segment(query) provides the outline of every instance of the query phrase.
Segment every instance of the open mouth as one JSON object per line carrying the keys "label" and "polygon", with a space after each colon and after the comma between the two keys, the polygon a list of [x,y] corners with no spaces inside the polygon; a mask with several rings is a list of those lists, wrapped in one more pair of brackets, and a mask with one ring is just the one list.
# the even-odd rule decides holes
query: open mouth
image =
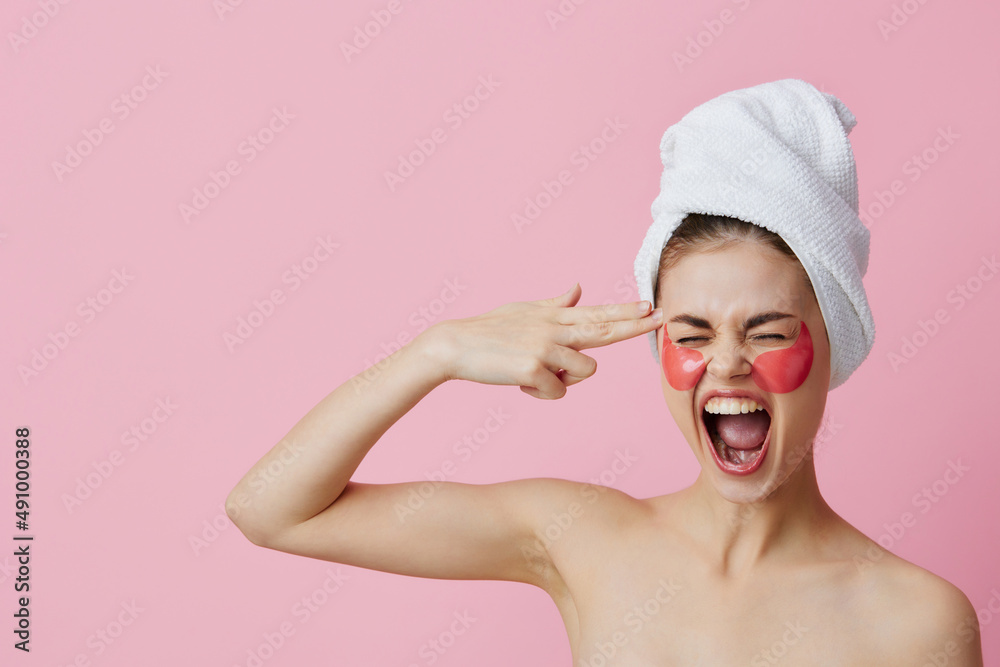
{"label": "open mouth", "polygon": [[763,405],[747,397],[732,397],[714,396],[707,401],[701,414],[705,435],[717,465],[725,472],[738,475],[750,474],[760,467],[767,453],[771,431],[771,416]]}

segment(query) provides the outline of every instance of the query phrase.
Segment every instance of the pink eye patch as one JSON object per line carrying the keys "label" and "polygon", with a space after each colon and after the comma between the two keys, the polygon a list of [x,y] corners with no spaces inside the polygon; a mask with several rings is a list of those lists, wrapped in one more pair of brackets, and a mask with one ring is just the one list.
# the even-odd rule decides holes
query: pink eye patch
{"label": "pink eye patch", "polygon": [[794,345],[788,348],[769,351],[758,355],[752,366],[752,378],[762,390],[775,393],[786,393],[797,389],[806,379],[810,371],[813,359],[813,347],[810,333],[803,320],[800,333]]}
{"label": "pink eye patch", "polygon": [[[788,348],[768,351],[757,356],[752,365],[752,379],[762,390],[774,393],[788,393],[798,388],[809,375],[813,358],[813,348],[811,336],[805,322],[802,320],[800,333],[794,345]],[[699,350],[673,345],[671,340],[664,334],[664,345],[661,354],[662,367],[669,384],[676,390],[683,391],[692,389],[697,383],[706,368],[704,357]]]}
{"label": "pink eye patch", "polygon": [[697,350],[674,345],[664,331],[664,345],[660,355],[663,369],[669,384],[676,390],[683,391],[692,389],[697,383],[705,369],[706,364],[703,355]]}

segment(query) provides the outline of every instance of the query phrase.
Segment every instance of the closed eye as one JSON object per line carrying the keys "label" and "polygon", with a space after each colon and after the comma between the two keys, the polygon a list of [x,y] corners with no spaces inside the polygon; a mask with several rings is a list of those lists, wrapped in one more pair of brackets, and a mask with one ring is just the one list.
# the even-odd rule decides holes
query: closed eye
{"label": "closed eye", "polygon": [[[754,336],[753,339],[768,339],[785,340],[786,336],[779,334],[761,334],[763,335]],[[675,343],[682,343],[690,341],[707,340],[707,337],[687,337],[676,340]]]}

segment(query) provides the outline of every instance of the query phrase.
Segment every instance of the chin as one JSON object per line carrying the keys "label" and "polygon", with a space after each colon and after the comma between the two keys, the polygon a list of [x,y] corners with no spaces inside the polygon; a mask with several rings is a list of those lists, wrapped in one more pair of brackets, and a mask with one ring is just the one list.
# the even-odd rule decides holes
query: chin
{"label": "chin", "polygon": [[735,475],[722,471],[714,459],[712,452],[703,439],[699,439],[698,446],[700,450],[699,458],[703,474],[720,497],[735,504],[751,504],[763,501],[786,480],[787,472],[772,464],[780,457],[780,451],[772,441],[768,443],[760,464],[750,475]]}
{"label": "chin", "polygon": [[773,492],[777,485],[745,481],[735,482],[729,479],[720,479],[720,474],[715,471],[709,471],[712,486],[721,498],[735,504],[754,504],[762,502]]}
{"label": "chin", "polygon": [[720,497],[735,504],[753,504],[763,502],[790,479],[796,473],[809,451],[812,437],[802,431],[809,431],[813,423],[788,423],[787,412],[783,415],[775,415],[770,404],[766,410],[771,418],[761,449],[761,454],[749,471],[725,471],[717,458],[718,451],[711,444],[711,419],[706,423],[704,412],[701,419],[693,420],[689,417],[683,431],[702,469],[702,475]]}
{"label": "chin", "polygon": [[720,497],[735,504],[756,504],[764,501],[789,481],[796,473],[809,452],[809,440],[793,447],[786,445],[787,440],[777,434],[771,442],[773,433],[769,433],[767,451],[761,464],[751,475],[735,476],[721,470],[713,459],[704,442],[699,442],[703,455],[699,457],[702,467],[702,472]]}

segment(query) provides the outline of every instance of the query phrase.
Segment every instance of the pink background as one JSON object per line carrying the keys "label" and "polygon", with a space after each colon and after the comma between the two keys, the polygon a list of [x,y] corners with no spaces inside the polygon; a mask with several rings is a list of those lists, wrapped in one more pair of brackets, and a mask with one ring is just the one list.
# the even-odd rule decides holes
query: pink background
{"label": "pink background", "polygon": [[[816,457],[821,489],[836,511],[891,550],[960,586],[980,612],[987,665],[1000,657],[1000,522],[998,518],[996,414],[1000,280],[984,262],[1000,249],[996,215],[998,72],[995,2],[926,2],[844,2],[584,3],[553,26],[557,2],[402,2],[388,25],[348,62],[339,46],[391,3],[245,2],[220,17],[211,2],[71,2],[66,4],[19,1],[3,8],[0,264],[3,311],[0,507],[7,518],[0,539],[13,545],[14,428],[32,428],[32,653],[12,650],[13,556],[0,557],[0,663],[42,665],[254,665],[251,655],[283,626],[294,630],[261,665],[430,665],[426,646],[464,612],[476,619],[435,665],[568,665],[569,648],[557,610],[542,591],[514,583],[425,580],[341,566],[253,547],[227,520],[221,505],[237,479],[321,398],[374,361],[397,337],[422,331],[421,308],[434,320],[477,315],[507,302],[552,297],[581,282],[581,305],[638,300],[632,269],[660,177],[658,140],[687,110],[723,92],[785,77],[802,78],[840,97],[859,118],[852,134],[863,206],[872,232],[868,293],[878,328],[875,348],[860,370],[828,399],[833,435]],[[639,461],[611,484],[641,498],[677,490],[695,479],[697,463],[666,410],[646,338],[590,351],[601,369],[559,401],[538,401],[513,388],[453,382],[436,390],[385,435],[356,473],[363,482],[408,481],[455,463],[452,480],[479,483],[538,476],[595,479],[626,449]],[[438,127],[446,140],[393,191],[383,176]],[[230,350],[224,337],[276,288],[285,298],[245,342]],[[512,220],[563,169],[573,180],[531,224],[518,230]],[[240,171],[187,223],[179,211],[231,160]],[[493,408],[511,416],[467,461],[455,455],[454,443],[484,427]],[[312,255],[318,236],[340,245],[296,288],[282,276]],[[498,84],[456,128],[443,114],[475,91],[481,76]],[[609,118],[625,127],[595,160],[581,164],[573,154],[599,136]],[[80,143],[88,156],[59,176],[52,165]],[[109,644],[99,639],[132,604],[134,620]],[[65,502],[89,476],[101,484],[70,510]],[[925,513],[914,497],[937,482],[940,494]],[[954,485],[942,481],[950,460],[970,468]],[[43,348],[51,357],[36,375],[20,375]],[[909,511],[917,519],[896,539],[887,529]],[[328,597],[321,586],[338,569],[347,579]],[[269,136],[274,108],[295,116]],[[271,141],[248,162],[247,136]],[[324,601],[306,616],[296,605],[309,596]],[[170,399],[172,415],[157,423],[157,401]],[[104,300],[99,313],[77,308],[89,298]],[[679,68],[673,55],[687,48],[695,57]],[[121,439],[146,421],[143,441]],[[894,369],[890,354],[912,356]]]}

